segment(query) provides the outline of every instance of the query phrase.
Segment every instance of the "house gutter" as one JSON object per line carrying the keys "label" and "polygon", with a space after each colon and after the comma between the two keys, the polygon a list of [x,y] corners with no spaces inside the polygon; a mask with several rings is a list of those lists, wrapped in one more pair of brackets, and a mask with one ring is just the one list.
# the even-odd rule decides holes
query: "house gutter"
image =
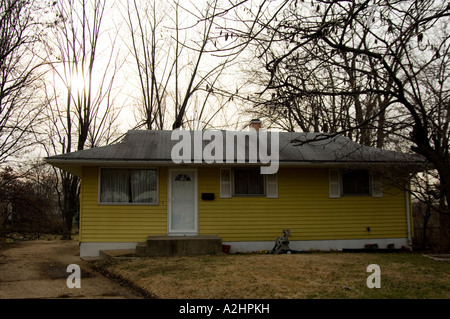
{"label": "house gutter", "polygon": [[122,165],[126,164],[137,165],[149,165],[147,164],[156,165],[166,165],[172,163],[174,162],[169,161],[165,161],[157,160],[153,161],[149,160],[88,160],[82,159],[76,160],[78,159],[69,160],[63,159],[65,160],[57,159],[44,159],[49,164],[73,164],[93,166],[102,165]]}
{"label": "house gutter", "polygon": [[[109,164],[117,165],[118,164],[131,164],[135,165],[142,164],[165,165],[171,164],[176,165],[217,166],[246,165],[268,166],[271,164],[265,164],[258,162],[254,163],[246,162],[242,163],[234,162],[230,163],[225,160],[221,163],[198,163],[193,160],[189,163],[181,163],[179,164],[175,163],[171,160],[156,160],[114,159],[110,160],[104,159],[59,159],[45,158],[45,161],[50,164],[77,164],[88,165]],[[381,161],[377,162],[365,161],[341,161],[343,162],[335,161],[279,161],[279,166],[325,166],[329,167],[334,166],[363,165],[398,165],[400,162],[388,161]],[[421,164],[416,162],[411,162],[410,165]]]}

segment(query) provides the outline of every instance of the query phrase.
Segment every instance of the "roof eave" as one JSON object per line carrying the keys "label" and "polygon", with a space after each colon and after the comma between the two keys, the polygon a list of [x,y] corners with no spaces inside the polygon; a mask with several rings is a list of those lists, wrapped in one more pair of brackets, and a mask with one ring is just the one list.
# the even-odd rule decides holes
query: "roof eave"
{"label": "roof eave", "polygon": [[[261,163],[241,163],[235,162],[229,163],[225,162],[211,163],[197,163],[193,161],[190,163],[183,163],[179,164],[175,163],[171,160],[148,160],[104,159],[58,159],[46,158],[47,163],[65,170],[65,168],[69,168],[73,171],[77,171],[76,175],[80,174],[81,170],[75,168],[77,167],[81,168],[83,166],[124,166],[128,165],[133,166],[167,166],[178,165],[201,166],[240,166],[244,165],[257,166],[269,166],[274,164],[273,162],[265,164]],[[347,167],[390,166],[402,164],[404,166],[411,166],[416,171],[418,167],[422,167],[425,169],[427,163],[412,161],[410,162],[386,161],[307,161],[279,161],[278,165],[286,167],[323,167],[338,168]]]}

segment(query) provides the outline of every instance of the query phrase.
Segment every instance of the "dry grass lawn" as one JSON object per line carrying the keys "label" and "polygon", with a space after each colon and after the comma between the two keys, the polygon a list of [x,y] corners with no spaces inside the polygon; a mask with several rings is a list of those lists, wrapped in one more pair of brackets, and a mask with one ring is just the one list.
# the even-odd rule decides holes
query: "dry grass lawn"
{"label": "dry grass lawn", "polygon": [[[156,298],[173,299],[183,298],[208,299],[276,299],[335,298],[393,298],[400,299],[423,298],[450,299],[450,262],[440,262],[416,253],[333,253],[318,253],[285,255],[247,254],[159,258],[123,258],[97,263],[96,267],[134,284]],[[381,270],[381,288],[368,289],[366,282],[369,275],[366,268],[371,264],[378,264]]]}

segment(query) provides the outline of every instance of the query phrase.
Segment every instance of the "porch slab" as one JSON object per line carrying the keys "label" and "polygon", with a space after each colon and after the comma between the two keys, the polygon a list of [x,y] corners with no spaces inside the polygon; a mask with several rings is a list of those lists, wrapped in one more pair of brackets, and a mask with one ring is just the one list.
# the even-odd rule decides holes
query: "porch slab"
{"label": "porch slab", "polygon": [[218,254],[222,253],[222,240],[220,237],[213,235],[201,235],[199,236],[149,236],[145,243],[138,243],[136,247],[136,256],[145,257],[170,256],[206,255],[213,254]]}

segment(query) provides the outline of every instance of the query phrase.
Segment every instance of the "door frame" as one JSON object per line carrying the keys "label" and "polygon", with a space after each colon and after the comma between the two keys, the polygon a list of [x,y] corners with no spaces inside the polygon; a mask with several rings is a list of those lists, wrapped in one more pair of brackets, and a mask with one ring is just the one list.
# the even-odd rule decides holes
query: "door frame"
{"label": "door frame", "polygon": [[[167,234],[170,236],[193,236],[198,235],[198,168],[168,168],[168,176],[167,199]],[[171,226],[172,216],[171,218],[172,208],[171,200],[172,198],[172,172],[194,172],[194,230],[172,230]]]}

